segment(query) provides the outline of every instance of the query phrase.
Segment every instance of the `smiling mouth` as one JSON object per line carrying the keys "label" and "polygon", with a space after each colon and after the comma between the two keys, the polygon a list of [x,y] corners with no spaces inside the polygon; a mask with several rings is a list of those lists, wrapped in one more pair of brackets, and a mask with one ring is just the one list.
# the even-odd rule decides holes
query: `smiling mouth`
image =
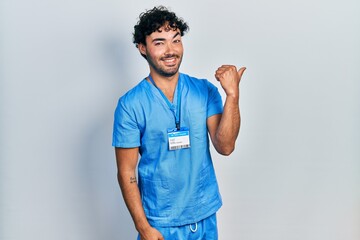
{"label": "smiling mouth", "polygon": [[162,61],[164,61],[166,65],[172,65],[176,64],[176,59],[178,58],[174,57],[169,57],[171,58],[163,58]]}

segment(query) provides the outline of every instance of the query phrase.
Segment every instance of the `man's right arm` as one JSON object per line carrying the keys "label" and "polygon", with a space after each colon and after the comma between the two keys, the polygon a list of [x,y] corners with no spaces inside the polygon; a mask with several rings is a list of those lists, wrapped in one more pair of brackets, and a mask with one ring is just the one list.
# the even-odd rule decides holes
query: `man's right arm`
{"label": "man's right arm", "polygon": [[139,149],[137,148],[115,148],[118,172],[118,180],[122,193],[125,202],[134,222],[135,226],[141,237],[141,240],[163,240],[161,233],[151,226],[147,220],[142,204],[141,200],[140,193],[137,183],[136,174],[135,172],[138,159]]}

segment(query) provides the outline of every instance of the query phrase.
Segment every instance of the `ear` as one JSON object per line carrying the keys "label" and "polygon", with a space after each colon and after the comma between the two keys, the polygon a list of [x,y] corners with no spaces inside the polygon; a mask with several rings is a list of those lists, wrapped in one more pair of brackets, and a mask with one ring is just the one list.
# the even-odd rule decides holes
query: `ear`
{"label": "ear", "polygon": [[145,55],[146,57],[146,46],[144,44],[140,43],[139,42],[138,47],[139,51],[141,55]]}

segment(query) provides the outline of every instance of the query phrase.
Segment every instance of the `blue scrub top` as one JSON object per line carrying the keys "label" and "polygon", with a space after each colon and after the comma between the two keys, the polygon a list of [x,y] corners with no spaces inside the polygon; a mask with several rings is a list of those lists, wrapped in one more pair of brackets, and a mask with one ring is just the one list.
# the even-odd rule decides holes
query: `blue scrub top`
{"label": "blue scrub top", "polygon": [[169,150],[168,142],[167,129],[175,127],[174,109],[177,110],[177,90],[175,90],[174,101],[171,110],[157,88],[145,79],[119,99],[115,113],[113,135],[113,146],[123,148],[139,147],[140,158],[138,168],[138,182],[145,213],[149,222],[153,226],[169,227],[195,223],[213,214],[221,207],[222,203],[209,149],[209,140],[206,122],[207,118],[223,111],[222,99],[216,87],[206,80],[197,79],[181,73],[179,77],[177,88],[180,88],[181,99],[180,110],[180,126],[189,128],[190,134],[190,148],[174,150]]}

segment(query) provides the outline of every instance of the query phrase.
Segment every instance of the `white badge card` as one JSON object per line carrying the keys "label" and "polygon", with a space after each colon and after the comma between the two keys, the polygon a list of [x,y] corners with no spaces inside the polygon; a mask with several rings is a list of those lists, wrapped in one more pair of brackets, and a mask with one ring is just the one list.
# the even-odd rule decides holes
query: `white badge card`
{"label": "white badge card", "polygon": [[170,150],[175,150],[185,148],[189,148],[190,146],[189,129],[187,128],[180,128],[180,130],[177,130],[176,128],[174,129],[168,129],[169,151]]}

